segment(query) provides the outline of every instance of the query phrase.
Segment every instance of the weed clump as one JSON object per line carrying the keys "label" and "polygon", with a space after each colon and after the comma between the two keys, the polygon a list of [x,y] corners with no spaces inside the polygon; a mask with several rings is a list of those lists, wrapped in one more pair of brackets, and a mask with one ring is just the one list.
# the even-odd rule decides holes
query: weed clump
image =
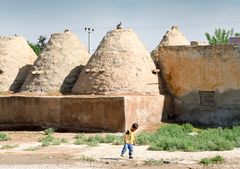
{"label": "weed clump", "polygon": [[5,133],[0,133],[0,141],[5,141],[10,140],[10,137]]}
{"label": "weed clump", "polygon": [[164,163],[164,160],[160,159],[162,160],[149,159],[145,161],[144,160],[145,165],[160,165]]}
{"label": "weed clump", "polygon": [[216,156],[212,158],[204,158],[200,160],[202,161],[198,162],[204,165],[216,164],[220,164],[224,162],[225,161],[223,157],[218,155],[219,156]]}
{"label": "weed clump", "polygon": [[55,130],[54,128],[49,128],[45,130],[44,133],[46,135],[48,135],[46,137],[39,139],[39,143],[40,142],[43,144],[40,146],[45,147],[51,145],[60,145],[62,143],[66,143],[68,142],[67,139],[63,138],[62,139],[53,137],[52,133],[53,134]]}
{"label": "weed clump", "polygon": [[54,133],[56,129],[54,128],[48,128],[44,130],[44,134],[46,135],[50,135]]}

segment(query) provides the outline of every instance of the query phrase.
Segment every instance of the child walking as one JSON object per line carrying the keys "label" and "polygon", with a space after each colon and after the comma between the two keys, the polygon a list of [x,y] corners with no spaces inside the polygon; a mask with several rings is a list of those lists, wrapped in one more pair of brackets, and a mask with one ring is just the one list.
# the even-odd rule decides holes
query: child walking
{"label": "child walking", "polygon": [[129,152],[129,158],[132,159],[133,157],[133,147],[135,143],[135,132],[138,128],[138,124],[137,123],[133,123],[131,129],[127,130],[124,136],[124,145],[121,153],[121,157],[123,157],[128,148]]}

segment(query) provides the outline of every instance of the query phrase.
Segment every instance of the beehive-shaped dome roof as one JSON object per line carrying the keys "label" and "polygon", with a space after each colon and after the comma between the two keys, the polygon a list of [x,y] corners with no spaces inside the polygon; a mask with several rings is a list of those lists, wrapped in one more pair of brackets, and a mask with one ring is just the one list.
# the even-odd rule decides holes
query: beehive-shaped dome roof
{"label": "beehive-shaped dome roof", "polygon": [[67,30],[63,33],[56,33],[52,34],[46,46],[43,51],[38,58],[34,63],[33,70],[29,74],[21,90],[23,91],[36,92],[55,92],[59,91],[64,93],[70,91],[76,81],[81,70],[81,65],[85,65],[90,57],[86,49],[77,36],[73,33]]}
{"label": "beehive-shaped dome roof", "polygon": [[168,31],[166,33],[163,37],[163,38],[160,43],[159,46],[179,46],[190,45],[190,43],[185,37],[179,30],[177,26],[172,26],[172,28]]}
{"label": "beehive-shaped dome roof", "polygon": [[134,31],[130,29],[117,29],[112,31],[108,32],[99,45],[97,49],[90,59],[88,63],[83,70],[80,75],[72,90],[72,93],[77,94],[158,94],[158,76],[152,73],[155,68],[154,62],[151,58],[149,53],[144,46],[140,41]]}
{"label": "beehive-shaped dome roof", "polygon": [[29,66],[33,64],[34,60],[36,60],[37,56],[36,55],[23,37],[19,36],[0,36],[0,91],[6,91],[11,90],[16,92],[20,89],[26,78],[29,68]]}

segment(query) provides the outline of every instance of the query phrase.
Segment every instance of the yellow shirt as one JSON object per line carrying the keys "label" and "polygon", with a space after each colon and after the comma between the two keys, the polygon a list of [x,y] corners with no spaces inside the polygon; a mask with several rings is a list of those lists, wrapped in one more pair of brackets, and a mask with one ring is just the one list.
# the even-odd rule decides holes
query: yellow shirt
{"label": "yellow shirt", "polygon": [[125,144],[135,144],[135,132],[131,131],[132,130],[127,130],[126,134],[125,132],[125,137],[124,138]]}

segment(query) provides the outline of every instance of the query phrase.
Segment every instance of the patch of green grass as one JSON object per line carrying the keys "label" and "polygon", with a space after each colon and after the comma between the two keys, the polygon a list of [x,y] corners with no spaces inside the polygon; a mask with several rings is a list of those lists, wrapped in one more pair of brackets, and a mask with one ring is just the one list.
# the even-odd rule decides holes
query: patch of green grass
{"label": "patch of green grass", "polygon": [[19,145],[4,145],[0,148],[3,149],[13,149]]}
{"label": "patch of green grass", "polygon": [[9,138],[8,134],[4,133],[1,132],[0,135],[0,141],[5,141],[10,140],[10,136]]}
{"label": "patch of green grass", "polygon": [[202,161],[198,162],[204,165],[216,164],[220,164],[224,162],[225,161],[223,157],[218,155],[219,156],[216,156],[212,158],[204,158],[200,160]]}
{"label": "patch of green grass", "polygon": [[[137,144],[142,145],[149,145],[149,150],[153,150],[157,151],[161,150],[170,151],[180,151],[178,150],[187,151],[204,151],[202,150],[215,151],[230,150],[236,147],[240,147],[240,126],[231,128],[219,128],[199,129],[195,130],[191,124],[177,125],[179,124],[167,124],[158,129],[157,131],[152,133],[144,132],[140,133],[137,138]],[[195,135],[190,135],[189,133],[193,132],[193,131],[198,133]]]}
{"label": "patch of green grass", "polygon": [[85,138],[86,137],[82,134],[79,134],[74,137],[76,140],[74,142],[74,144],[78,145],[85,144],[86,143]]}
{"label": "patch of green grass", "polygon": [[43,147],[48,146],[50,145],[54,138],[52,135],[48,135],[45,137],[40,139],[39,142],[41,142]]}
{"label": "patch of green grass", "polygon": [[39,142],[40,142],[43,144],[40,146],[45,147],[51,145],[60,145],[61,143],[65,143],[65,139],[56,138],[54,137],[50,134],[45,137],[40,139]]}
{"label": "patch of green grass", "polygon": [[145,165],[160,165],[164,163],[164,160],[160,159],[162,160],[149,159],[145,161],[144,160]]}
{"label": "patch of green grass", "polygon": [[111,143],[115,145],[123,144],[123,138],[121,136],[117,136],[109,134],[108,134],[104,136],[98,135],[90,136],[86,136],[83,134],[79,134],[75,136],[75,140],[76,139],[74,143],[77,145],[86,144],[90,146],[98,146],[100,142],[101,143]]}
{"label": "patch of green grass", "polygon": [[56,129],[54,128],[46,128],[48,129],[44,130],[44,134],[46,135],[50,135],[54,133]]}
{"label": "patch of green grass", "polygon": [[96,160],[94,158],[86,156],[84,156],[84,155],[80,157],[80,160],[90,162],[94,162]]}

